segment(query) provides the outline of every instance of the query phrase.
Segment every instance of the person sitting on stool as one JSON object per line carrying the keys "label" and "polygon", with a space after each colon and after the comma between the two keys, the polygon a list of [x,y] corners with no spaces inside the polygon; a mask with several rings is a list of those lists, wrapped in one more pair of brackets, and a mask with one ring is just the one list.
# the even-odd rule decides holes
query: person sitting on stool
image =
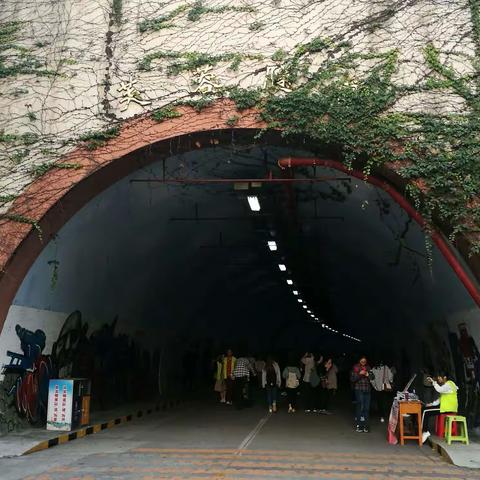
{"label": "person sitting on stool", "polygon": [[[458,411],[458,387],[453,381],[448,379],[448,374],[442,372],[440,375],[438,375],[436,380],[430,377],[426,379],[431,382],[434,388],[440,395],[439,399],[425,405],[426,407],[423,413],[423,419],[426,416],[430,416],[447,413],[452,413],[456,414]],[[430,432],[426,431],[423,434],[423,442],[425,442],[430,435]]]}

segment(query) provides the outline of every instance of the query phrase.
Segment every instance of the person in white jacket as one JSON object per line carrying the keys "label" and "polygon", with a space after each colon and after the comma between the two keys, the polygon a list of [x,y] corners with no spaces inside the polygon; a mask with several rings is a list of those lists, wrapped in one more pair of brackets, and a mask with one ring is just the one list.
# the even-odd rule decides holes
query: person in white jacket
{"label": "person in white jacket", "polygon": [[277,397],[278,389],[281,385],[281,378],[279,365],[269,356],[262,371],[262,387],[266,389],[268,406],[269,406],[269,412],[272,413],[277,411]]}

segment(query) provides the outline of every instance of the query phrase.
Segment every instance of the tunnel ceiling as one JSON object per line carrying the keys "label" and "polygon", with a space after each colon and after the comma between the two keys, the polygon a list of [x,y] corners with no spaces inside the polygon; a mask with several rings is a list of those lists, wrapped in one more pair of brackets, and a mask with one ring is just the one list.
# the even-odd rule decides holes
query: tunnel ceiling
{"label": "tunnel ceiling", "polygon": [[[162,325],[167,329],[183,328],[187,334],[219,335],[228,340],[255,335],[259,338],[288,343],[303,338],[335,345],[349,340],[320,328],[322,323],[367,342],[386,340],[399,325],[412,325],[448,314],[449,309],[471,309],[472,302],[435,247],[430,260],[422,231],[386,193],[359,180],[327,168],[301,169],[295,172],[296,177],[329,176],[331,180],[321,182],[273,185],[267,184],[248,191],[239,189],[232,183],[217,185],[188,184],[190,180],[206,178],[265,178],[271,170],[274,176],[282,175],[276,163],[281,156],[310,153],[272,146],[232,146],[214,147],[174,156],[141,169],[113,185],[90,202],[68,222],[48,245],[32,267],[15,298],[14,304],[65,312],[78,309],[88,317],[111,319],[118,314],[133,330]],[[293,287],[319,319],[319,323],[313,323],[292,292]],[[251,194],[258,196],[261,212],[251,212],[246,197]],[[164,178],[186,179],[186,184],[135,181],[141,179],[160,180]],[[277,242],[278,250],[272,253],[267,247],[268,239]],[[278,269],[279,262],[289,269],[284,273]],[[53,265],[58,277],[52,286]],[[295,281],[294,287],[286,284],[287,277]]]}

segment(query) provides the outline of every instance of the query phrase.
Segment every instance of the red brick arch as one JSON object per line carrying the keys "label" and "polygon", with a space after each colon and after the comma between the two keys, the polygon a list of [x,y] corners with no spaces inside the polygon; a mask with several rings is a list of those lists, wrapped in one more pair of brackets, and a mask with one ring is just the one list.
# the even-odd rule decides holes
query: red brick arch
{"label": "red brick arch", "polygon": [[[155,121],[148,115],[127,120],[123,125],[118,136],[111,140],[107,144],[92,151],[81,145],[65,157],[64,162],[77,164],[81,167],[77,169],[53,169],[31,183],[14,202],[0,226],[0,333],[10,305],[20,285],[32,264],[50,239],[75,212],[101,191],[113,183],[140,167],[129,155],[145,147],[163,142],[171,142],[182,136],[230,128],[227,123],[228,119],[234,116],[239,117],[234,129],[260,129],[266,126],[261,120],[257,110],[237,111],[232,101],[220,100],[211,106],[199,112],[189,107],[179,107],[181,117],[166,120],[160,123]],[[391,167],[380,173],[396,186],[402,185],[402,181]],[[41,226],[42,238],[30,224],[8,219],[14,216],[21,216],[38,222]],[[480,267],[473,258],[471,264],[476,275],[480,272]],[[464,240],[460,246],[465,252],[468,248],[468,241]],[[194,144],[192,149],[201,147]]]}

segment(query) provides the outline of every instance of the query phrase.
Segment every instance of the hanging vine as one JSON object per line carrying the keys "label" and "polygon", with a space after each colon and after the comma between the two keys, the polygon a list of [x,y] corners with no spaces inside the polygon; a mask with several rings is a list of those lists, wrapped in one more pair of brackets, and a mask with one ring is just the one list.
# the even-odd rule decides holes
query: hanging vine
{"label": "hanging vine", "polygon": [[[452,242],[460,234],[471,236],[471,254],[479,253],[480,193],[480,61],[480,8],[478,0],[469,0],[457,10],[449,10],[449,22],[463,17],[469,28],[459,33],[457,46],[446,48],[447,42],[417,40],[415,61],[406,57],[401,44],[385,47],[383,41],[363,43],[364,37],[390,33],[396,17],[417,6],[415,2],[399,0],[387,6],[373,2],[369,14],[350,15],[347,7],[342,14],[337,2],[328,0],[311,4],[311,16],[303,7],[284,9],[280,3],[247,5],[227,1],[223,4],[200,1],[150,5],[112,0],[110,7],[117,30],[128,33],[109,38],[108,85],[93,85],[105,93],[100,101],[114,112],[118,84],[129,76],[145,90],[129,87],[138,100],[144,91],[149,93],[142,105],[153,105],[152,109],[135,110],[137,115],[145,111],[157,122],[180,117],[178,105],[189,105],[199,111],[209,107],[218,98],[230,98],[240,113],[225,120],[225,127],[235,127],[244,110],[257,107],[268,128],[281,129],[285,136],[300,135],[319,143],[335,146],[347,168],[360,163],[366,175],[392,162],[397,172],[409,181],[406,192],[425,217],[450,226]],[[33,82],[17,83],[8,94],[13,100],[30,95],[35,101],[24,101],[23,128],[12,128],[10,122],[0,123],[0,150],[5,154],[1,164],[22,179],[21,186],[55,168],[80,168],[76,165],[59,161],[63,153],[76,144],[92,151],[107,144],[119,134],[122,120],[95,113],[95,102],[77,108],[72,116],[84,119],[76,130],[64,132],[57,146],[55,137],[62,124],[60,111],[51,135],[42,134],[47,107],[36,108],[35,90],[49,91],[58,77],[65,78],[64,88],[73,88],[77,74],[83,82],[86,69],[76,63],[85,53],[72,53],[66,45],[56,46],[49,57],[60,57],[56,66],[44,54],[53,40],[47,36],[25,41],[31,19],[19,20],[9,9],[0,25],[0,79],[35,78]],[[460,106],[437,111],[398,106],[401,101],[416,95],[422,99],[429,95],[447,99],[453,97]],[[327,22],[320,14],[322,10],[331,12],[330,36],[311,35]],[[415,82],[400,81],[400,72],[412,66],[422,71]],[[17,198],[18,194],[8,183],[8,191],[0,192],[3,205]],[[432,25],[443,25],[442,12],[430,12]],[[81,95],[83,86],[78,91],[68,92],[66,104]],[[165,82],[156,89],[148,90],[149,82]],[[292,47],[292,38],[308,38]],[[31,220],[12,216],[9,220],[27,222]],[[219,49],[216,35],[221,33],[222,43]],[[134,52],[126,59],[130,46],[134,44]],[[54,104],[49,113],[54,116],[58,107]],[[37,86],[40,78],[51,83]]]}

